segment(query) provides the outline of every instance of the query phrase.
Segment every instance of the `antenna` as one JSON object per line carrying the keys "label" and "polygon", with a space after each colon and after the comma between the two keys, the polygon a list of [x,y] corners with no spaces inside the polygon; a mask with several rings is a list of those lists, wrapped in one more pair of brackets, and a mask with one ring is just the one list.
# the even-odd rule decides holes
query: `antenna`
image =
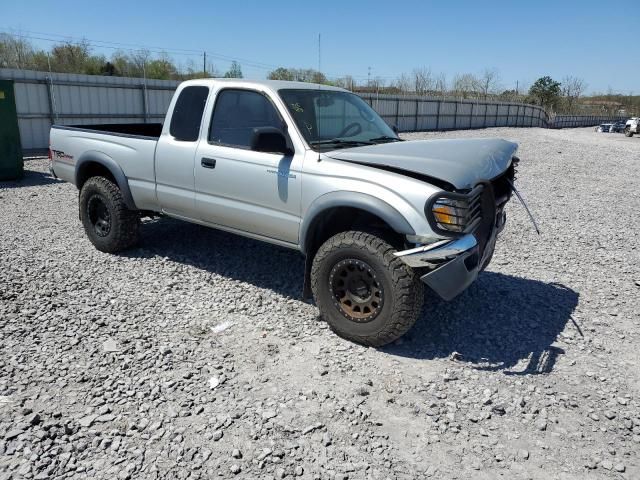
{"label": "antenna", "polygon": [[[318,87],[319,93],[321,90],[320,82],[321,70],[321,32],[318,35],[318,79],[317,77],[318,83]],[[316,125],[318,141],[322,140],[321,139],[320,134],[320,119],[318,107],[316,108],[316,121],[317,125]],[[318,145],[318,162],[322,161],[321,160],[321,156],[319,144]],[[319,105],[320,93],[318,96],[318,106]]]}

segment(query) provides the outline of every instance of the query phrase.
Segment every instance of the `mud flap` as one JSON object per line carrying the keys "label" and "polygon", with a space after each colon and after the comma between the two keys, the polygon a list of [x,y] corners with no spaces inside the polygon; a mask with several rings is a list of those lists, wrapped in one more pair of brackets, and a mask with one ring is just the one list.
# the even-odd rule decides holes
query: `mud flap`
{"label": "mud flap", "polygon": [[305,255],[305,259],[304,280],[303,285],[302,300],[306,301],[312,299],[313,296],[311,286],[311,274],[312,262],[313,258],[309,255]]}

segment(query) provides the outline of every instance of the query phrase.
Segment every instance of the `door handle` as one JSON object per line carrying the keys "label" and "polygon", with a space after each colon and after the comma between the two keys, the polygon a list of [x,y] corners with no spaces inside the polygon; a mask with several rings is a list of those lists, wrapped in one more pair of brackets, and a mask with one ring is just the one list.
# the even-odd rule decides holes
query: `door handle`
{"label": "door handle", "polygon": [[209,158],[205,157],[204,156],[201,160],[201,165],[205,168],[213,169],[216,165],[216,159]]}

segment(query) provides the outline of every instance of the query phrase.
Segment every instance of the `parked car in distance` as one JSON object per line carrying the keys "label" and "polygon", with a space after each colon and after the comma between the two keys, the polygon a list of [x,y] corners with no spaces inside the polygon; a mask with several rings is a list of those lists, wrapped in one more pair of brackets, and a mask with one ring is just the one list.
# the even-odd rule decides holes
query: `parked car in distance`
{"label": "parked car in distance", "polygon": [[609,133],[613,125],[613,123],[602,123],[595,128],[595,131],[599,133]]}
{"label": "parked car in distance", "polygon": [[625,126],[624,130],[625,136],[630,137],[631,137],[635,134],[640,133],[640,117],[633,117],[629,119],[628,119]]}
{"label": "parked car in distance", "polygon": [[51,173],[76,185],[79,193],[79,216],[88,237],[97,249],[111,254],[134,246],[138,242],[141,216],[165,215],[298,250],[305,256],[303,296],[313,296],[322,316],[337,334],[361,344],[379,346],[394,341],[410,329],[422,310],[424,284],[448,301],[466,289],[491,260],[498,235],[506,224],[505,206],[513,194],[517,144],[499,139],[451,139],[403,141],[364,100],[348,91],[334,87],[297,82],[202,79],[183,82],[174,93],[164,124],[122,124],[74,126],[53,125],[50,135]]}
{"label": "parked car in distance", "polygon": [[614,122],[610,128],[610,133],[623,133],[625,129],[626,124],[626,120],[621,120]]}

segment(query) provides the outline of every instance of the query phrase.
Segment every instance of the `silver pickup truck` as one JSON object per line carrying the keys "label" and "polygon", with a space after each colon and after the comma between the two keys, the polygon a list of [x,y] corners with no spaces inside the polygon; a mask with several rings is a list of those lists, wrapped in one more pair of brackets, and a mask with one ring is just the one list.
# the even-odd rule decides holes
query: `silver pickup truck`
{"label": "silver pickup truck", "polygon": [[368,345],[379,346],[394,341],[410,329],[421,312],[424,284],[449,301],[471,284],[492,258],[497,235],[505,225],[504,207],[512,195],[517,144],[498,139],[403,141],[362,98],[342,89],[296,82],[207,79],[182,82],[172,100],[164,124],[123,124],[72,126],[53,125],[50,137],[51,173],[76,185],[79,190],[79,215],[87,235],[98,250],[113,253],[132,247],[138,242],[141,217],[162,214],[298,250],[306,257],[304,298],[313,296],[322,316],[340,336]]}

